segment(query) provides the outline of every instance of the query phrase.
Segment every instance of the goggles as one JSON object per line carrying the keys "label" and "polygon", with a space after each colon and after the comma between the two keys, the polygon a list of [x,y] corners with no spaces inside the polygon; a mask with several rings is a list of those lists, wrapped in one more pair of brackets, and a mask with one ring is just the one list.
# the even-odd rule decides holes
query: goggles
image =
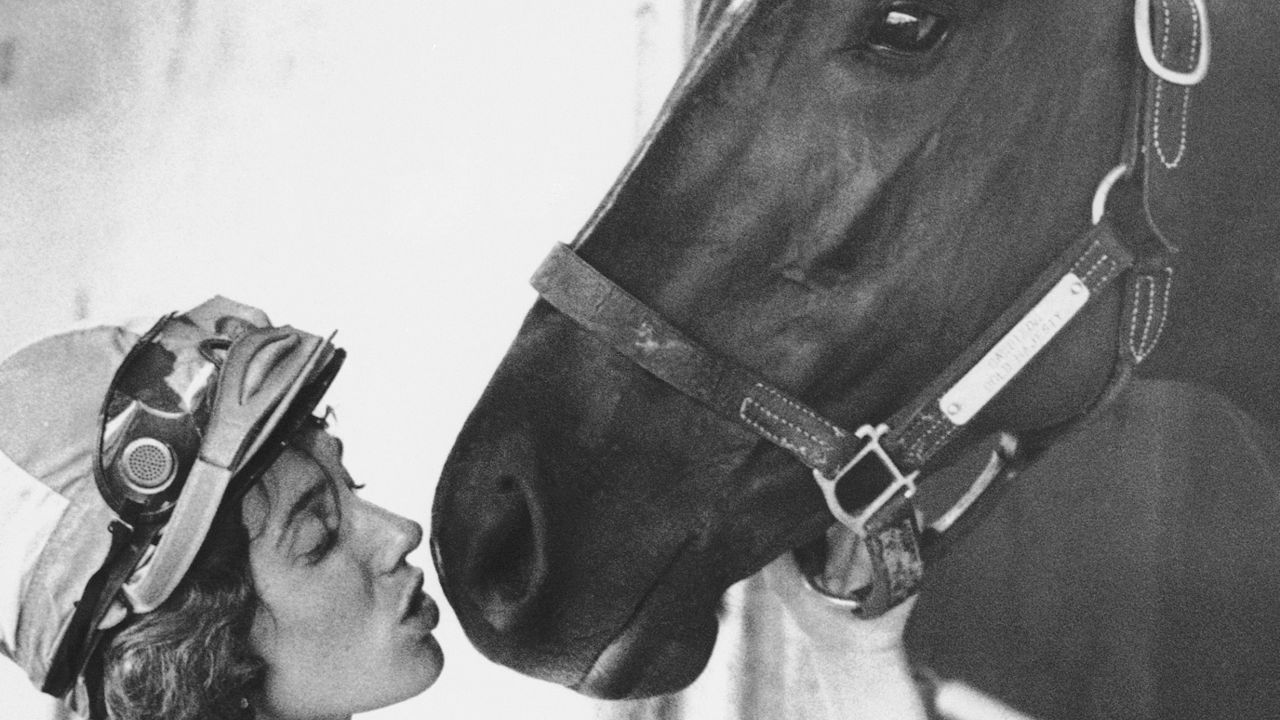
{"label": "goggles", "polygon": [[237,497],[275,458],[286,439],[313,410],[339,368],[345,354],[326,339],[285,326],[260,328],[232,315],[217,320],[213,334],[184,315],[167,315],[136,343],[118,369],[104,401],[94,475],[101,494],[122,521],[135,529],[156,530],[158,541],[122,588],[133,612],[150,613],[168,597],[189,568],[224,498]]}

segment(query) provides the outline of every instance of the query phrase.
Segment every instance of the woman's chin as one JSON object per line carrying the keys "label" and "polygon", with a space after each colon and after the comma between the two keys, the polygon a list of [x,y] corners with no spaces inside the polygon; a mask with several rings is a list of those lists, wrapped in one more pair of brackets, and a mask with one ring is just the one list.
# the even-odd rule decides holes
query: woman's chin
{"label": "woman's chin", "polygon": [[431,657],[431,661],[426,674],[426,680],[422,690],[425,690],[433,685],[438,679],[443,669],[444,661],[444,653],[436,638],[432,635],[428,635],[424,642]]}
{"label": "woman's chin", "polygon": [[414,659],[398,670],[402,672],[408,670],[412,673],[412,678],[406,678],[405,686],[410,690],[406,695],[395,702],[408,699],[422,693],[436,683],[443,669],[444,659],[443,651],[436,638],[429,633],[421,640]]}
{"label": "woman's chin", "polygon": [[436,683],[443,669],[444,657],[441,647],[435,637],[429,633],[416,641],[411,653],[387,653],[384,657],[388,659],[377,669],[369,668],[368,680],[372,681],[377,675],[382,678],[381,691],[377,691],[369,681],[363,684],[370,693],[372,702],[369,707],[359,708],[356,712],[370,711],[396,704],[420,695]]}

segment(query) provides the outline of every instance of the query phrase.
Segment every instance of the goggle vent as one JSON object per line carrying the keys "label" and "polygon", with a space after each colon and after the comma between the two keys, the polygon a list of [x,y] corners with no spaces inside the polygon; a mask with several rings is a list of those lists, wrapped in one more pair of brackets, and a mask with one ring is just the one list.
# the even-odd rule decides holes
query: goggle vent
{"label": "goggle vent", "polygon": [[176,452],[167,444],[154,438],[143,437],[132,440],[124,449],[119,460],[120,471],[132,490],[140,494],[151,495],[164,491],[177,476],[178,466]]}

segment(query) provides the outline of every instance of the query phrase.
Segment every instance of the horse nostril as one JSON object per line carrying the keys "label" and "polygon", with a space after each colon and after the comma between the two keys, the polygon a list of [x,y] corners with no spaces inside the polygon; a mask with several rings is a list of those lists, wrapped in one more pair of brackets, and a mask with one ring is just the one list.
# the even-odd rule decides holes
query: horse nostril
{"label": "horse nostril", "polygon": [[[494,529],[488,537],[484,538],[476,568],[478,585],[500,602],[507,603],[517,601],[525,595],[532,573],[534,535],[529,512],[520,512],[513,507],[505,522]],[[510,494],[505,488],[499,492]]]}
{"label": "horse nostril", "polygon": [[491,491],[483,500],[479,518],[480,526],[475,538],[474,551],[468,563],[468,590],[490,624],[498,631],[509,630],[519,622],[535,599],[546,575],[546,567],[543,544],[544,528],[542,512],[525,483],[512,475],[502,475],[492,480]]}
{"label": "horse nostril", "polygon": [[509,494],[520,491],[517,479],[510,475],[504,475],[498,478],[496,485],[496,492],[499,494]]}

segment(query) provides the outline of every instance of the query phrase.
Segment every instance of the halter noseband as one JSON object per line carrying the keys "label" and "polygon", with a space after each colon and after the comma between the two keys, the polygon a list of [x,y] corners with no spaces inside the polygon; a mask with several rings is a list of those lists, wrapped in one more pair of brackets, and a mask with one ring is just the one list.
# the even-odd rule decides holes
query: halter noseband
{"label": "halter noseband", "polygon": [[986,469],[953,507],[922,531],[911,499],[917,492],[922,468],[943,448],[1102,290],[1123,275],[1127,286],[1119,326],[1118,351],[1106,391],[1080,415],[1081,419],[1116,393],[1135,367],[1153,350],[1164,326],[1171,278],[1171,249],[1147,216],[1141,224],[1155,237],[1121,239],[1106,210],[1111,187],[1121,180],[1142,184],[1150,172],[1153,113],[1148,101],[1158,83],[1201,79],[1208,64],[1207,14],[1202,0],[1175,0],[1162,17],[1167,36],[1189,34],[1201,53],[1190,70],[1171,68],[1163,54],[1158,60],[1150,51],[1149,0],[1136,0],[1135,18],[1140,54],[1148,70],[1138,82],[1131,131],[1119,165],[1104,177],[1094,198],[1092,226],[1065,249],[988,329],[919,394],[886,421],[849,432],[749,370],[707,350],[587,263],[570,246],[556,245],[531,281],[545,301],[649,372],[686,395],[784,449],[809,466],[833,516],[850,530],[870,553],[872,582],[844,598],[828,595],[860,617],[876,617],[915,593],[923,575],[922,543],[936,539],[1006,470],[1017,451],[1017,441],[1007,435]]}

